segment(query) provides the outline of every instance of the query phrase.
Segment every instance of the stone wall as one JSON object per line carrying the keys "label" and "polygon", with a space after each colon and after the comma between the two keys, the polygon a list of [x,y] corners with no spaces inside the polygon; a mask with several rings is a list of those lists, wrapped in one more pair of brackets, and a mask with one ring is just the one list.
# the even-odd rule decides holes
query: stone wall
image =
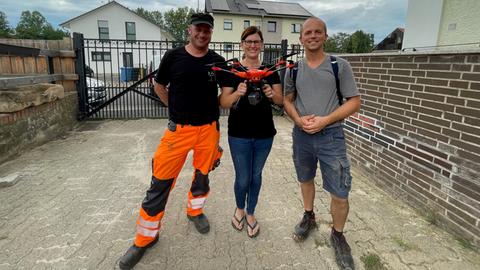
{"label": "stone wall", "polygon": [[362,107],[359,113],[349,118],[345,123],[352,165],[360,167],[379,186],[425,214],[432,223],[440,225],[478,245],[480,244],[480,51],[469,53],[409,53],[346,55],[342,56],[351,63],[362,98]]}
{"label": "stone wall", "polygon": [[27,150],[32,147],[40,145],[58,137],[70,130],[77,124],[78,103],[76,92],[66,92],[65,98],[35,106],[30,107],[13,113],[0,114],[0,163]]}

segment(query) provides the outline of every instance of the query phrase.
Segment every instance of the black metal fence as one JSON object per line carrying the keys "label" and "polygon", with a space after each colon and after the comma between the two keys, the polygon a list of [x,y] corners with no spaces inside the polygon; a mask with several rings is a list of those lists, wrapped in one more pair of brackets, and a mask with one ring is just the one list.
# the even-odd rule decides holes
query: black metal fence
{"label": "black metal fence", "polygon": [[[79,97],[80,118],[159,118],[168,117],[167,109],[154,93],[152,77],[166,51],[185,44],[177,42],[141,40],[134,41],[120,40],[83,39],[83,35],[74,33],[74,44],[77,55],[77,71],[79,78],[77,86]],[[285,39],[281,44],[265,44],[262,54],[263,61],[267,63],[273,62],[282,55],[296,51],[300,52],[292,60],[303,57],[303,51],[298,44],[289,47]],[[239,43],[223,42],[212,42],[209,47],[227,59],[236,58],[241,59],[243,51]],[[222,110],[222,114],[228,114],[228,110]]]}

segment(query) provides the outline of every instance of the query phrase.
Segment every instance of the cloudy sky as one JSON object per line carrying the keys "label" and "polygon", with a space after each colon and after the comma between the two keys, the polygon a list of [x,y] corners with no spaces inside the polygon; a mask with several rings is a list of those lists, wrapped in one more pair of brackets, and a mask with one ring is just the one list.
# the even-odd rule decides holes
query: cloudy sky
{"label": "cloudy sky", "polygon": [[[352,33],[357,30],[362,30],[369,33],[373,33],[375,37],[375,43],[380,41],[397,27],[404,27],[408,0],[279,0],[282,2],[297,2],[313,14],[325,20],[327,23],[330,35],[339,32]],[[23,10],[28,10],[32,11],[36,10],[42,13],[55,28],[61,23],[108,2],[107,0],[21,0],[17,1],[7,0],[0,0],[0,10],[6,13],[9,22],[11,26],[15,27]],[[142,7],[148,10],[156,10],[165,11],[174,8],[186,6],[196,9],[198,5],[202,10],[204,6],[204,0],[116,0],[121,4],[132,9]]]}

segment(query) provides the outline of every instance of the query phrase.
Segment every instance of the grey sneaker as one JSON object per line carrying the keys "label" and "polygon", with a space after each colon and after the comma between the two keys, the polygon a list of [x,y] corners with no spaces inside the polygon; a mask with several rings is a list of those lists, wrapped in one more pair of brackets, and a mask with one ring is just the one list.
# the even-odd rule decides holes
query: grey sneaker
{"label": "grey sneaker", "polygon": [[330,240],[335,252],[336,261],[341,270],[355,270],[354,263],[351,253],[351,249],[343,235],[339,237],[334,235],[332,229],[331,237],[330,235]]}
{"label": "grey sneaker", "polygon": [[295,227],[294,234],[293,236],[294,240],[298,242],[301,241],[305,240],[308,236],[312,229],[317,228],[317,226],[314,215],[309,215],[305,212],[302,219]]}
{"label": "grey sneaker", "polygon": [[203,213],[197,216],[191,216],[187,215],[188,219],[194,223],[195,227],[199,233],[204,234],[208,233],[210,229],[209,221],[208,220],[206,216]]}

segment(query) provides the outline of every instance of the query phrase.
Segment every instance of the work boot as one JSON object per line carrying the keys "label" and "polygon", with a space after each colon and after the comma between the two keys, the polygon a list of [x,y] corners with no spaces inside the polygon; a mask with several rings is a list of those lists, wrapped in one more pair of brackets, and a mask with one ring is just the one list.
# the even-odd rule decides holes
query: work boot
{"label": "work boot", "polygon": [[204,234],[208,233],[210,229],[209,221],[208,220],[206,216],[202,213],[202,214],[195,216],[193,216],[187,215],[188,219],[194,223],[195,227],[199,233]]}
{"label": "work boot", "polygon": [[343,234],[340,236],[336,236],[333,232],[333,228],[331,233],[330,240],[335,252],[336,261],[341,270],[354,270],[354,262],[351,253],[351,249],[346,240]]}
{"label": "work boot", "polygon": [[315,217],[313,214],[311,215],[307,213],[304,213],[302,220],[295,226],[295,230],[294,232],[293,239],[298,242],[306,239],[312,229],[317,228],[317,223],[316,225]]}
{"label": "work boot", "polygon": [[135,245],[135,244],[130,247],[127,251],[121,258],[119,262],[119,265],[120,269],[124,270],[131,269],[140,261],[144,254],[146,250],[154,245],[158,242],[159,236],[157,235],[155,239],[145,247],[139,247]]}

